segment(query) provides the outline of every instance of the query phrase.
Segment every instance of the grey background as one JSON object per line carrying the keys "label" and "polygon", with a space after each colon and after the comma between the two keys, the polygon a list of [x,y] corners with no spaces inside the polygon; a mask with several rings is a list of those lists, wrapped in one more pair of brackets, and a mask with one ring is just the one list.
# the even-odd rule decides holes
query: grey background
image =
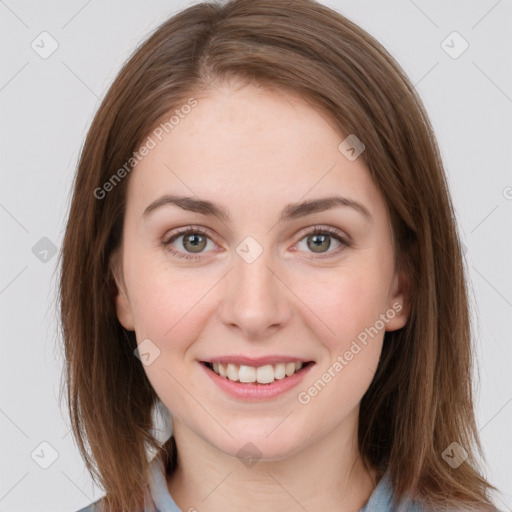
{"label": "grey background", "polygon": [[[68,206],[70,186],[79,152],[95,109],[124,61],[145,36],[171,14],[195,2],[157,1],[152,2],[81,0],[47,2],[0,0],[0,33],[1,57],[0,80],[1,157],[0,222],[2,241],[0,273],[1,339],[0,386],[0,511],[74,511],[103,495],[92,483],[71,436],[65,410],[57,401],[62,362],[58,349],[55,303],[56,250],[60,248]],[[510,160],[512,105],[512,0],[458,1],[395,0],[391,1],[332,0],[324,3],[340,11],[374,35],[402,65],[424,100],[439,141],[464,243],[474,302],[473,320],[478,330],[478,366],[477,421],[488,462],[486,475],[501,491],[500,508],[512,511],[512,473],[510,431],[512,423],[512,387],[509,369],[512,363],[510,324],[512,316],[512,176]],[[32,41],[42,46],[40,34],[45,30],[59,43],[56,51],[44,60],[31,46]],[[446,38],[455,30],[470,44],[467,50],[455,59],[444,50],[450,44],[452,53],[462,49],[461,41]],[[43,47],[50,49],[49,38]]]}

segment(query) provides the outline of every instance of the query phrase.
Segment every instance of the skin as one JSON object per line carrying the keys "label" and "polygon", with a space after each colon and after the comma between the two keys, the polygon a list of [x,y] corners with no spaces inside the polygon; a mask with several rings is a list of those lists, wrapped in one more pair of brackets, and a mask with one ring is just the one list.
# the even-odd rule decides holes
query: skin
{"label": "skin", "polygon": [[[129,178],[123,242],[111,261],[119,290],[115,300],[118,319],[127,330],[135,330],[139,344],[148,337],[161,353],[144,371],[158,395],[171,412],[179,455],[177,472],[167,477],[170,493],[183,511],[272,510],[276,512],[328,510],[355,512],[366,503],[376,484],[374,472],[363,467],[357,446],[358,405],[371,382],[379,360],[384,333],[404,327],[408,316],[404,298],[408,284],[405,277],[395,272],[392,232],[386,204],[360,158],[350,162],[337,148],[345,136],[327,115],[292,93],[249,85],[217,85],[198,99],[198,105],[135,167]],[[213,384],[198,361],[229,354],[259,355],[284,354],[315,361],[315,365],[298,387],[267,401],[247,402],[230,397]],[[399,302],[402,308],[308,404],[299,403],[296,395],[312,386],[350,347],[356,337]],[[353,208],[338,207],[282,223],[277,222],[284,206],[302,200],[326,197],[335,193],[361,202],[371,212],[371,222]],[[195,196],[222,204],[229,212],[229,221],[167,205],[144,218],[143,209],[165,193]],[[208,230],[207,246],[197,254],[181,235],[172,242],[173,249],[199,257],[195,260],[178,259],[163,244],[177,229],[193,225]],[[343,246],[333,237],[318,254],[308,246],[312,226],[338,228],[342,237],[350,237],[351,245]],[[237,254],[236,247],[249,235],[263,247],[263,253],[250,264]],[[245,465],[236,455],[250,441],[262,454],[253,466]]]}

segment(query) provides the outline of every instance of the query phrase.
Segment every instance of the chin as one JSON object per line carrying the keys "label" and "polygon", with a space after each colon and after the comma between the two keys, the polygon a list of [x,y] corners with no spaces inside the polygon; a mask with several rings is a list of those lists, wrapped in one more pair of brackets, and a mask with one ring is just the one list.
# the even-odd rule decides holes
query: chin
{"label": "chin", "polygon": [[[218,449],[230,456],[245,460],[248,466],[257,461],[275,461],[285,459],[299,452],[304,442],[289,435],[284,429],[279,434],[275,424],[270,428],[266,428],[259,431],[254,428],[252,434],[242,431],[238,434],[230,429],[233,439],[227,435],[220,439],[211,439],[210,442]],[[276,431],[270,435],[267,434],[274,429]]]}

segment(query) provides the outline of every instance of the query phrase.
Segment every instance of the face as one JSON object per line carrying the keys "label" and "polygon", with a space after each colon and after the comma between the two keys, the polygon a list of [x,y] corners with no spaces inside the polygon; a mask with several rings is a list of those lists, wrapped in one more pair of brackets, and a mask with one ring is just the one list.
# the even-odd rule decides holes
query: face
{"label": "face", "polygon": [[[147,353],[144,371],[176,423],[232,457],[249,441],[256,445],[265,460],[278,459],[292,454],[344,428],[356,417],[360,400],[370,384],[378,364],[385,332],[401,328],[406,322],[405,278],[395,273],[392,233],[386,205],[360,158],[350,159],[337,148],[345,137],[328,117],[297,96],[250,86],[225,86],[209,91],[169,133],[145,156],[129,175],[122,246],[112,260],[119,291],[115,301],[119,320],[126,329],[135,331],[142,353]],[[227,356],[261,357],[266,356],[309,362],[301,377],[274,378],[281,385],[288,378],[297,380],[293,386],[271,397],[242,397],[228,393],[202,361],[212,361]],[[178,204],[158,200],[165,196],[183,196],[212,203],[225,215],[213,215],[211,206],[195,212],[191,201]],[[325,199],[335,195],[361,204],[360,208],[334,201],[322,208],[293,208],[296,203]],[[236,384],[237,390],[242,386],[254,388],[255,384]]]}

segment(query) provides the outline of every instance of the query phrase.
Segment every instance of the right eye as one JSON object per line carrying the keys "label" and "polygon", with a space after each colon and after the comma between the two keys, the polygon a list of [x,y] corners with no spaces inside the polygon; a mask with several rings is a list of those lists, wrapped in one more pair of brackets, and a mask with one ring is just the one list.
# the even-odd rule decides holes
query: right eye
{"label": "right eye", "polygon": [[[208,236],[207,232],[200,228],[187,227],[171,234],[171,236],[166,238],[162,243],[169,251],[174,256],[181,259],[197,259],[201,256],[197,256],[194,254],[201,254],[206,247],[208,240],[212,241]],[[192,251],[190,252],[185,252],[182,250],[176,250],[172,244],[181,237],[183,237],[181,244],[185,251]],[[215,245],[212,240],[213,245]]]}

